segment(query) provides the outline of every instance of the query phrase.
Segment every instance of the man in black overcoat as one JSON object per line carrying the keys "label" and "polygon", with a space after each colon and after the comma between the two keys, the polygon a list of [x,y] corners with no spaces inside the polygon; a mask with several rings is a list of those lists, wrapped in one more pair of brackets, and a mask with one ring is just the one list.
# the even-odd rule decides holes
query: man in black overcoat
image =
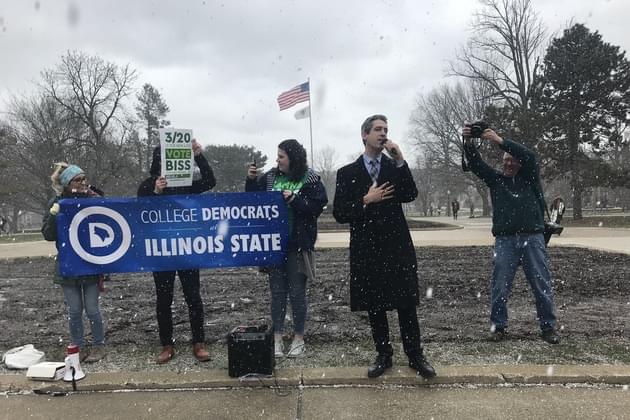
{"label": "man in black overcoat", "polygon": [[[338,223],[350,223],[350,295],[352,311],[367,311],[377,354],[375,361],[368,369],[368,377],[374,378],[383,374],[386,369],[392,367],[393,350],[390,342],[387,311],[397,309],[404,350],[409,359],[409,365],[425,378],[435,377],[435,371],[424,357],[416,309],[419,301],[417,265],[415,250],[401,204],[413,201],[418,193],[413,177],[398,145],[387,138],[388,129],[386,116],[375,115],[366,119],[360,128],[365,152],[355,161],[338,170],[337,175],[333,214]],[[386,149],[392,159],[382,153]]]}

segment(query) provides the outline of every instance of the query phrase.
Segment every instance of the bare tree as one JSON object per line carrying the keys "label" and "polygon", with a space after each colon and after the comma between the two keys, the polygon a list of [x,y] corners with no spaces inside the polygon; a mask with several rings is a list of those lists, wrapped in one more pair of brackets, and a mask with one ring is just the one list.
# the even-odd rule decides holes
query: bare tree
{"label": "bare tree", "polygon": [[460,50],[455,61],[450,63],[450,74],[470,79],[483,81],[491,87],[489,98],[501,100],[511,108],[529,110],[530,92],[538,66],[538,61],[547,43],[547,30],[532,6],[531,0],[479,0],[484,8],[476,13],[472,27],[473,35],[469,40],[467,46]]}
{"label": "bare tree", "polygon": [[[421,153],[431,160],[430,170],[439,172],[439,179],[435,183],[435,187],[443,192],[451,191],[454,195],[465,190],[468,185],[473,186],[478,192],[483,201],[484,214],[489,214],[489,206],[487,187],[477,177],[468,172],[462,172],[461,161],[463,147],[461,139],[461,129],[464,121],[469,121],[483,114],[484,110],[489,106],[490,101],[488,93],[489,87],[486,83],[478,81],[469,81],[464,85],[460,83],[454,86],[443,85],[431,91],[426,95],[419,95],[414,109],[410,118],[411,131],[410,136]],[[442,195],[446,196],[451,195],[447,193]]]}
{"label": "bare tree", "polygon": [[338,155],[336,150],[330,146],[325,147],[317,150],[314,157],[314,169],[319,174],[326,189],[330,201],[332,201],[332,196],[335,190],[336,176],[336,171],[339,167],[337,160]]}
{"label": "bare tree", "polygon": [[115,174],[119,173],[126,160],[119,157],[124,155],[127,138],[134,130],[132,118],[124,114],[123,101],[133,93],[132,85],[136,78],[136,72],[127,65],[121,66],[104,60],[97,56],[91,56],[81,52],[70,51],[61,58],[61,63],[54,68],[42,72],[43,81],[41,85],[44,92],[64,108],[71,117],[75,118],[85,126],[85,136],[75,140],[85,145],[89,152],[82,163],[99,183],[106,184],[114,179]]}
{"label": "bare tree", "polygon": [[8,185],[16,185],[20,187],[11,193],[6,200],[13,208],[41,213],[52,193],[49,176],[52,170],[52,163],[56,161],[74,161],[84,154],[81,145],[75,146],[77,139],[82,137],[85,130],[78,120],[68,113],[65,108],[48,96],[41,94],[31,97],[14,98],[9,107],[9,119],[5,130],[8,143],[3,150],[10,156],[8,174],[2,176]]}

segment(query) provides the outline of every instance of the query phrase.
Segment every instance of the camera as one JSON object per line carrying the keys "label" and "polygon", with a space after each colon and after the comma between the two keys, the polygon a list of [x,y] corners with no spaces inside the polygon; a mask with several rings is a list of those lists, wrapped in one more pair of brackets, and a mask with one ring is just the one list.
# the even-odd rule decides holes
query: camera
{"label": "camera", "polygon": [[560,224],[548,221],[544,221],[544,230],[543,234],[545,243],[546,246],[548,244],[552,235],[559,235],[561,234],[563,230],[563,226],[560,225]]}
{"label": "camera", "polygon": [[478,121],[474,122],[471,124],[467,124],[467,126],[469,126],[471,130],[471,138],[480,138],[484,130],[488,129],[489,125],[484,121]]}
{"label": "camera", "polygon": [[557,223],[546,221],[545,220],[544,227],[545,233],[547,233],[551,235],[554,234],[559,235],[561,234],[563,230],[563,226]]}

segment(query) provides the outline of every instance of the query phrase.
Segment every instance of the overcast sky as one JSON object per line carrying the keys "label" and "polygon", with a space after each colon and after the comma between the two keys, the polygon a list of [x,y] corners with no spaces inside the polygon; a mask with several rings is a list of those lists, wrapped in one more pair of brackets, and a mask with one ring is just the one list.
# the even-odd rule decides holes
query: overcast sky
{"label": "overcast sky", "polygon": [[[427,92],[441,83],[453,83],[454,79],[445,77],[445,71],[457,48],[467,41],[472,12],[480,6],[475,0],[409,1],[336,0],[302,1],[277,0],[261,1],[214,0],[176,1],[87,0],[70,2],[63,0],[16,1],[0,0],[0,118],[6,110],[6,102],[13,95],[28,94],[40,77],[40,71],[55,65],[67,50],[81,50],[121,64],[129,64],[139,72],[137,87],[149,82],[160,90],[171,111],[168,117],[176,128],[190,128],[202,144],[246,144],[261,149],[273,162],[279,141],[295,137],[309,149],[309,119],[296,120],[293,114],[307,103],[279,112],[276,100],[278,94],[311,78],[314,149],[331,146],[338,150],[338,164],[344,163],[362,150],[359,127],[365,116],[381,112],[389,117],[390,138],[400,142],[410,161],[414,151],[407,142],[408,120],[418,94]],[[550,31],[560,34],[569,21],[584,23],[592,30],[598,30],[606,41],[630,50],[630,0],[533,0],[533,4]]]}

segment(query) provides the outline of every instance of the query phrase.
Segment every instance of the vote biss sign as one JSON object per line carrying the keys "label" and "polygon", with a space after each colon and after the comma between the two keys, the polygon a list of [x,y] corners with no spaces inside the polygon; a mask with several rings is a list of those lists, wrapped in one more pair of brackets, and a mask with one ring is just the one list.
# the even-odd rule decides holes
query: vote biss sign
{"label": "vote biss sign", "polygon": [[287,207],[280,192],[255,192],[251,193],[220,193],[185,196],[171,196],[128,198],[65,199],[60,201],[60,210],[57,219],[60,273],[65,277],[103,273],[176,270],[180,269],[276,265],[284,262],[288,241]]}

